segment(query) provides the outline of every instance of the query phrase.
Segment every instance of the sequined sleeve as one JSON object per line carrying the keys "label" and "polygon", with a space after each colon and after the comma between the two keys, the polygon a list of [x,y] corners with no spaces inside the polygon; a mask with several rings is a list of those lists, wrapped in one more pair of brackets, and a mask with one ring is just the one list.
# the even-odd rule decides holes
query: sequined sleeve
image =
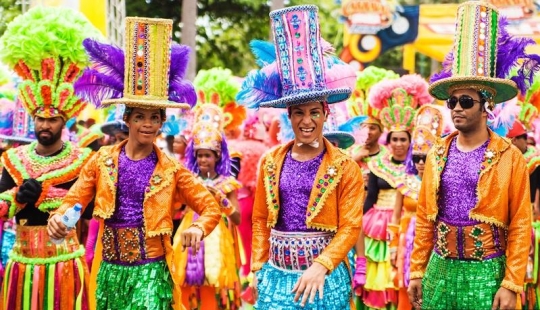
{"label": "sequined sleeve", "polygon": [[252,242],[252,258],[251,267],[254,272],[259,270],[262,268],[263,264],[267,262],[269,258],[269,245],[270,229],[267,224],[268,222],[268,212],[266,200],[266,190],[264,186],[264,174],[263,170],[264,164],[264,159],[260,164],[253,208],[252,223],[252,231],[253,235]]}
{"label": "sequined sleeve", "polygon": [[331,242],[315,260],[325,266],[330,272],[347,258],[348,253],[356,243],[362,227],[363,204],[365,193],[362,172],[359,166],[353,160],[347,160],[344,164],[343,170],[345,171],[339,184],[337,190],[337,205],[338,227],[337,231]]}
{"label": "sequined sleeve", "polygon": [[523,288],[531,240],[530,236],[532,227],[532,209],[530,199],[529,179],[525,161],[522,155],[515,152],[512,161],[512,174],[508,176],[501,176],[511,178],[509,193],[509,219],[507,249],[507,255],[505,276],[501,286],[518,293],[522,292]]}
{"label": "sequined sleeve", "polygon": [[182,166],[181,165],[176,174],[176,188],[178,197],[177,200],[183,204],[190,206],[200,217],[192,224],[202,229],[204,236],[208,236],[216,226],[221,218],[221,213],[219,205],[212,195],[206,188],[199,179],[194,176],[191,172]]}
{"label": "sequined sleeve", "polygon": [[[65,196],[60,207],[51,213],[51,216],[55,214],[62,214],[69,208],[77,203],[81,204],[84,210],[94,197],[96,192],[98,171],[97,160],[99,152],[92,155],[92,156],[82,169],[77,180]],[[94,204],[100,204],[109,203],[111,202],[99,201],[104,198],[99,197],[95,197],[95,201]]]}
{"label": "sequined sleeve", "polygon": [[428,195],[428,187],[436,186],[434,169],[437,169],[433,162],[434,160],[432,151],[430,152],[426,161],[424,172],[423,180],[419,194],[416,215],[416,231],[414,241],[414,246],[411,257],[410,276],[410,280],[414,279],[423,278],[428,262],[434,246],[433,237],[434,239],[434,223],[427,218],[427,208],[426,204]]}

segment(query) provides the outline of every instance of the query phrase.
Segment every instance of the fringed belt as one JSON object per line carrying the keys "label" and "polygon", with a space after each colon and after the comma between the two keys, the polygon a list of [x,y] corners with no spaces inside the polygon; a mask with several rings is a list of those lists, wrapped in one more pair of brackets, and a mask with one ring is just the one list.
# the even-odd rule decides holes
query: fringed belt
{"label": "fringed belt", "polygon": [[304,270],[308,268],[312,265],[315,258],[317,258],[330,242],[334,235],[333,233],[321,232],[284,232],[271,230],[270,239],[270,263],[278,268],[288,270]]}
{"label": "fringed belt", "polygon": [[103,260],[111,263],[123,265],[140,265],[162,260],[165,254],[165,247],[163,243],[162,236],[158,236],[147,238],[143,227],[113,227],[109,225],[105,225],[102,239],[103,249]]}
{"label": "fringed belt", "polygon": [[85,252],[83,247],[79,244],[75,230],[70,230],[63,243],[58,245],[52,243],[48,234],[47,226],[27,226],[21,225],[16,227],[16,236],[14,245],[9,257],[14,261],[29,264],[44,264],[55,263],[72,259],[83,256]]}
{"label": "fringed belt", "polygon": [[492,225],[484,223],[468,226],[454,226],[441,221],[436,223],[435,242],[435,250],[441,257],[468,260],[486,260],[501,256],[505,254],[507,238],[505,229]]}

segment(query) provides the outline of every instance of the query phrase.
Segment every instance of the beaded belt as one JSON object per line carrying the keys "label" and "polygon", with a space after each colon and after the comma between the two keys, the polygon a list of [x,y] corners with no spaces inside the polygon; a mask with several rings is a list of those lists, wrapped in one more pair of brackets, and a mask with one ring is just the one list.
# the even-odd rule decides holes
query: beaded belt
{"label": "beaded belt", "polygon": [[54,263],[83,256],[84,254],[84,248],[79,245],[75,230],[69,230],[64,243],[57,245],[52,243],[48,234],[47,226],[28,226],[20,225],[16,227],[16,233],[15,242],[10,257],[13,261],[22,262],[29,264],[37,264]]}
{"label": "beaded belt", "polygon": [[139,265],[162,260],[165,254],[164,247],[161,236],[146,238],[144,227],[113,227],[105,225],[102,239],[103,247],[103,260],[112,263],[124,265]]}
{"label": "beaded belt", "polygon": [[396,198],[397,190],[393,189],[381,189],[383,190],[379,190],[379,191],[376,203],[375,202],[374,208],[380,210],[393,210],[394,208]]}
{"label": "beaded belt", "polygon": [[467,226],[455,226],[439,221],[435,227],[435,235],[436,239],[435,246],[435,251],[444,258],[452,258],[468,260],[488,260],[505,254],[507,237],[505,229],[489,224],[483,223]]}
{"label": "beaded belt", "polygon": [[330,242],[334,235],[333,233],[321,232],[284,232],[271,230],[270,239],[270,263],[278,268],[288,270],[304,270],[308,268],[312,265],[315,258],[317,258]]}

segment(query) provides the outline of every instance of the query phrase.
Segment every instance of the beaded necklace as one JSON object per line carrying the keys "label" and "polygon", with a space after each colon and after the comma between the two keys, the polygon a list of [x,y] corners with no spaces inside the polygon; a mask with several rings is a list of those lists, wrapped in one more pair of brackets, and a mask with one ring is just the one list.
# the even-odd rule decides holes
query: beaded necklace
{"label": "beaded necklace", "polygon": [[400,178],[403,177],[405,170],[405,165],[402,163],[397,164],[392,161],[392,157],[389,152],[382,155],[376,157],[371,160],[368,164],[370,171],[377,176],[389,183],[394,189]]}

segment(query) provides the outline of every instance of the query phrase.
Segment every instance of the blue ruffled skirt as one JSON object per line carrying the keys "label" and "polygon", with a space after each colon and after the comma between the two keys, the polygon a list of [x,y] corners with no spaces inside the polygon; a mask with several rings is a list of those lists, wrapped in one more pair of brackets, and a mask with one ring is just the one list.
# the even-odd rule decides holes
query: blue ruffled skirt
{"label": "blue ruffled skirt", "polygon": [[298,302],[294,302],[295,293],[292,293],[292,289],[304,271],[280,270],[267,262],[257,274],[258,286],[258,299],[254,307],[256,310],[297,310],[295,309],[310,310],[321,309],[328,310],[337,310],[350,309],[350,305],[352,289],[351,279],[349,271],[345,264],[341,263],[331,274],[326,277],[324,287],[324,295],[321,300],[317,293],[314,303],[307,302],[304,308],[300,306],[301,298]]}

